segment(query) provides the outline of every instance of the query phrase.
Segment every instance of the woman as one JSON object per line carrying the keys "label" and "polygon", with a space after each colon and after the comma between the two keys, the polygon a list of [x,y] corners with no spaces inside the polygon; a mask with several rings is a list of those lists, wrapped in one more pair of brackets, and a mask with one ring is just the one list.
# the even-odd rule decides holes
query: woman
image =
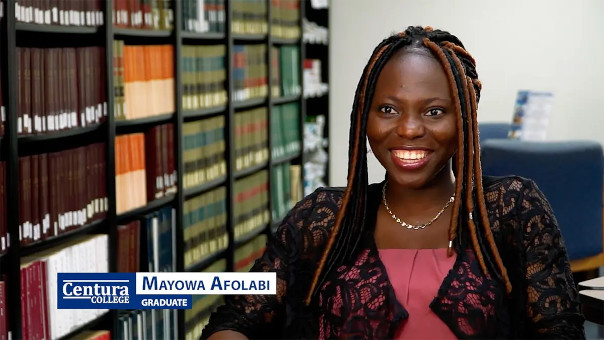
{"label": "woman", "polygon": [[[320,189],[297,204],[268,243],[266,253],[256,261],[253,271],[276,271],[278,283],[277,296],[232,296],[213,314],[202,338],[321,338],[344,337],[376,338],[559,337],[584,338],[583,321],[564,245],[552,211],[545,198],[532,181],[518,177],[490,178],[481,175],[476,113],[481,87],[473,59],[456,37],[446,32],[429,28],[410,27],[405,31],[386,39],[375,49],[359,83],[351,116],[348,184],[345,190]],[[387,173],[385,182],[368,185],[365,138]]]}

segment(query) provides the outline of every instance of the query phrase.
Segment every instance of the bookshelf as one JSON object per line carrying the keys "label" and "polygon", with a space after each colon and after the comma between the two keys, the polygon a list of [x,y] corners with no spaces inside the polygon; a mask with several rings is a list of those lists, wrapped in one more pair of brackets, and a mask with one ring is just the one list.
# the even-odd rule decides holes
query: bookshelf
{"label": "bookshelf", "polygon": [[[235,270],[237,250],[258,240],[257,236],[269,233],[281,217],[272,215],[274,199],[271,188],[280,184],[272,173],[286,165],[299,167],[298,183],[303,183],[303,127],[310,108],[327,115],[327,97],[312,99],[304,97],[303,63],[310,47],[302,39],[302,19],[309,8],[306,1],[278,0],[253,0],[264,6],[267,33],[233,33],[234,1],[212,0],[212,4],[224,6],[224,30],[216,29],[216,17],[207,23],[213,29],[207,33],[185,30],[190,21],[192,1],[157,1],[168,5],[173,14],[172,28],[144,29],[112,24],[115,1],[94,2],[102,5],[94,13],[96,24],[92,26],[45,24],[16,21],[16,0],[2,0],[4,13],[0,21],[0,64],[3,105],[6,109],[4,135],[0,137],[0,161],[5,162],[4,190],[9,198],[0,211],[5,214],[10,247],[0,255],[0,273],[4,278],[6,290],[4,308],[10,310],[7,321],[13,338],[22,338],[21,267],[24,259],[69,244],[89,235],[107,234],[109,271],[116,271],[120,260],[119,240],[122,226],[140,220],[141,233],[136,236],[142,245],[137,254],[146,253],[145,222],[162,216],[169,206],[172,210],[171,236],[174,253],[170,269],[177,271],[202,271],[217,261],[226,259],[226,271]],[[78,224],[71,220],[63,232],[22,244],[19,231],[24,222],[23,207],[31,205],[34,197],[22,196],[21,177],[34,179],[23,175],[20,158],[56,154],[82,146],[102,143],[102,167],[95,168],[95,178],[75,162],[73,192],[81,196],[88,180],[94,178],[103,186],[91,200],[104,207],[97,218]],[[18,119],[25,106],[18,96],[24,75],[17,71],[24,49],[76,49],[89,46],[98,46],[100,63],[92,74],[99,89],[82,87],[76,90],[85,95],[80,98],[75,93],[59,92],[56,115],[63,128],[20,135],[19,126],[29,118]],[[140,193],[147,198],[144,202],[118,214],[117,205],[120,188],[115,186],[121,173],[116,137],[137,136],[148,142],[151,130],[168,125],[174,140],[170,143],[160,142],[169,152],[161,158],[169,168],[150,175],[149,163],[143,163],[147,176],[174,176],[177,185],[174,192],[165,191],[154,197],[148,192]],[[174,94],[169,104],[173,109],[150,116],[125,119],[116,116],[124,103],[141,96],[124,77],[140,75],[124,73],[123,68],[134,69],[116,47],[114,40],[124,41],[122,46],[136,48],[153,45],[168,45],[174,62],[164,71],[173,76],[150,77],[152,83],[161,78],[160,87],[173,80],[170,91]],[[227,101],[212,105],[185,108],[183,101],[188,87],[185,47],[223,46],[224,54],[221,69],[225,74],[223,84]],[[185,238],[191,230],[185,230],[185,206],[204,195],[208,196],[204,204],[224,205],[223,214],[215,217],[224,219],[226,245],[192,260],[185,266]],[[237,65],[232,57],[239,45],[262,46],[264,75],[260,75],[259,96],[240,101],[234,100]],[[248,187],[267,187],[263,213],[267,220],[235,238],[235,202],[242,193],[235,190],[246,180]],[[201,147],[208,155],[197,163],[197,172],[213,173],[211,178],[185,187],[185,160],[188,155],[185,125],[201,121],[202,131],[192,132],[206,142]],[[59,338],[70,338],[87,329],[107,329],[117,338],[123,324],[123,316],[117,311],[110,311],[60,334]],[[285,141],[275,138],[271,116],[275,112],[284,112],[288,106],[289,121],[277,129],[297,132],[281,154],[274,154],[272,148]],[[236,137],[241,130],[250,135],[245,145],[249,159],[259,158],[240,170],[234,166],[241,151],[236,149]],[[286,21],[279,3],[298,5],[297,19],[279,30],[288,33],[277,36],[273,27]],[[236,126],[236,117],[255,109],[266,109],[266,116],[256,115],[249,131]],[[197,70],[196,91],[216,91],[215,84],[206,84],[203,68]],[[184,312],[179,310],[173,335],[183,339],[189,330],[185,329]],[[62,87],[72,85],[69,71],[58,71],[65,80],[57,80]],[[324,63],[323,75],[327,75],[327,48],[320,47],[318,51]],[[222,117],[223,124],[211,130],[206,126],[217,117]],[[215,161],[224,161],[224,173],[216,176]],[[273,60],[272,49],[280,49],[283,60]],[[254,182],[250,179],[264,171],[267,179]],[[207,54],[201,54],[195,62],[204,67]],[[50,96],[52,86],[41,85],[43,94]],[[59,105],[78,105],[73,114]],[[144,156],[162,154],[163,150],[143,151]],[[93,203],[86,201],[86,207],[80,210],[85,216]],[[209,195],[224,187],[224,197]],[[71,120],[80,121],[80,107],[85,105],[80,124],[72,124]],[[147,265],[141,257],[139,270],[144,271]],[[273,85],[282,88],[278,96],[273,90]],[[139,171],[128,168],[127,175]],[[38,211],[35,216],[41,217],[45,211]],[[194,240],[202,245],[209,240]],[[290,52],[292,60],[282,56]],[[42,96],[43,104],[51,100]],[[29,88],[36,82],[30,78]],[[153,95],[144,100],[154,101]],[[296,29],[300,37],[293,37]],[[278,65],[277,71],[270,66]]]}

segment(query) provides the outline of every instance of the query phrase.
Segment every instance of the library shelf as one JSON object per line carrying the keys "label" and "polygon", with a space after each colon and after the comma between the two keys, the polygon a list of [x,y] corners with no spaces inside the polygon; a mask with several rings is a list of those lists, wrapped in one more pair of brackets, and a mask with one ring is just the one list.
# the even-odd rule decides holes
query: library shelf
{"label": "library shelf", "polygon": [[194,196],[214,188],[222,184],[225,184],[227,177],[228,176],[221,176],[217,178],[209,181],[200,185],[199,185],[189,188],[184,189],[184,197],[187,198]]}
{"label": "library shelf", "polygon": [[183,111],[183,118],[187,120],[189,120],[197,118],[201,118],[207,116],[213,115],[218,113],[222,113],[226,111],[226,105],[222,105],[220,106],[219,106],[207,108],[195,110],[189,110]]}
{"label": "library shelf", "polygon": [[298,38],[291,39],[275,37],[272,37],[271,39],[273,44],[280,45],[296,45],[300,43],[300,39]]}
{"label": "library shelf", "polygon": [[157,199],[147,203],[147,205],[140,207],[121,213],[116,216],[116,222],[120,223],[129,219],[132,219],[152,212],[162,207],[162,206],[170,204],[174,202],[176,194],[170,194],[170,195]]}
{"label": "library shelf", "polygon": [[235,42],[242,42],[246,43],[253,42],[264,42],[267,40],[268,36],[267,34],[233,34],[232,37]]}
{"label": "library shelf", "polygon": [[235,172],[234,177],[236,179],[238,179],[254,173],[265,168],[268,164],[268,162],[265,162],[258,164]]}
{"label": "library shelf", "polygon": [[95,231],[99,231],[103,230],[106,224],[106,219],[100,219],[78,228],[73,229],[58,235],[50,238],[25,245],[20,245],[20,252],[21,256],[27,256],[53,247],[54,246],[62,244],[72,238],[82,235],[94,233]]}
{"label": "library shelf", "polygon": [[228,249],[224,249],[205,256],[194,264],[186,268],[185,269],[186,272],[198,272],[204,269],[216,261],[226,256],[228,251]]}
{"label": "library shelf", "polygon": [[113,30],[114,36],[125,37],[155,37],[153,38],[169,37],[173,34],[173,30],[164,30],[142,29],[114,27]]}
{"label": "library shelf", "polygon": [[242,237],[239,237],[237,240],[236,238],[234,244],[236,248],[237,247],[242,245],[250,241],[257,236],[261,234],[266,230],[267,224],[265,224],[261,226],[246,234]]}
{"label": "library shelf", "polygon": [[215,32],[202,32],[204,33],[195,32],[183,31],[180,36],[184,39],[199,40],[224,40],[226,37],[225,33]]}
{"label": "library shelf", "polygon": [[267,102],[267,98],[253,98],[255,99],[250,99],[243,101],[238,101],[233,103],[233,107],[236,109],[242,109],[251,108],[257,106],[263,105]]}
{"label": "library shelf", "polygon": [[18,136],[18,140],[19,144],[28,144],[40,142],[45,142],[67,138],[74,137],[80,137],[87,134],[103,129],[106,125],[106,123],[102,123],[91,126],[75,128],[64,130],[33,135],[24,135]]}
{"label": "library shelf", "polygon": [[16,23],[15,28],[17,32],[28,32],[41,33],[64,34],[79,34],[77,35],[95,34],[99,33],[99,27],[83,26],[75,26],[53,25],[42,24],[20,23]]}
{"label": "library shelf", "polygon": [[168,113],[170,114],[165,114],[148,117],[129,120],[116,120],[115,124],[117,132],[124,132],[124,130],[129,130],[134,127],[134,128],[147,125],[153,125],[161,123],[167,123],[171,121],[175,115],[174,113]]}
{"label": "library shelf", "polygon": [[275,165],[288,162],[296,159],[300,157],[302,153],[298,152],[297,153],[276,158],[272,159],[271,160],[271,164]]}
{"label": "library shelf", "polygon": [[290,96],[280,97],[272,98],[272,104],[275,105],[283,104],[288,103],[294,102],[299,100],[300,99],[300,95],[292,95]]}
{"label": "library shelf", "polygon": [[73,339],[81,332],[85,330],[92,329],[96,326],[108,321],[107,319],[113,314],[112,311],[108,310],[94,319],[89,321],[84,324],[79,326],[65,335],[57,339],[63,340]]}

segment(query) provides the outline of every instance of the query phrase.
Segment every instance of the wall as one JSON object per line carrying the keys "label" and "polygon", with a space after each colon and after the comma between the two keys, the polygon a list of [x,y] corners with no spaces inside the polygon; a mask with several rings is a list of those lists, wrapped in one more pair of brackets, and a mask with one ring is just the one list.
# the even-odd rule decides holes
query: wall
{"label": "wall", "polygon": [[[483,86],[479,108],[479,121],[510,121],[517,89],[552,91],[555,97],[548,136],[551,140],[588,139],[604,142],[604,45],[604,0],[535,0],[527,1],[425,0],[421,1],[401,0],[332,0],[330,11],[330,173],[330,185],[341,186],[346,184],[349,117],[355,90],[362,71],[373,49],[382,39],[411,25],[427,25],[446,30],[458,36],[477,61],[477,70]],[[383,180],[384,172],[379,163],[370,155],[369,168],[370,182]]]}

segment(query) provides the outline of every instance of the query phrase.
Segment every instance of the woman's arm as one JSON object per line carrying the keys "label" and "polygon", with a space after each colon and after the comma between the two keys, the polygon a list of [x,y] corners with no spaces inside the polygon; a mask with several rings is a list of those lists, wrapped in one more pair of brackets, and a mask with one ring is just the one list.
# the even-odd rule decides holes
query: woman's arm
{"label": "woman's arm", "polygon": [[526,313],[528,321],[530,336],[579,339],[585,337],[583,326],[584,319],[581,313],[577,293],[563,240],[555,218],[548,202],[534,182],[529,181],[518,204],[518,213],[523,229],[523,246],[525,251]]}
{"label": "woman's arm", "polygon": [[[277,272],[277,295],[231,295],[225,296],[225,304],[221,306],[211,315],[209,323],[204,329],[201,338],[218,337],[244,336],[250,338],[281,338],[286,319],[285,300],[289,285],[296,284],[299,288],[304,280],[304,268],[315,265],[327,239],[329,227],[341,196],[341,192],[319,189],[297,204],[287,215],[281,225],[274,234],[269,236],[265,252],[255,263],[251,270],[253,272]],[[232,331],[227,333],[222,331]]]}

